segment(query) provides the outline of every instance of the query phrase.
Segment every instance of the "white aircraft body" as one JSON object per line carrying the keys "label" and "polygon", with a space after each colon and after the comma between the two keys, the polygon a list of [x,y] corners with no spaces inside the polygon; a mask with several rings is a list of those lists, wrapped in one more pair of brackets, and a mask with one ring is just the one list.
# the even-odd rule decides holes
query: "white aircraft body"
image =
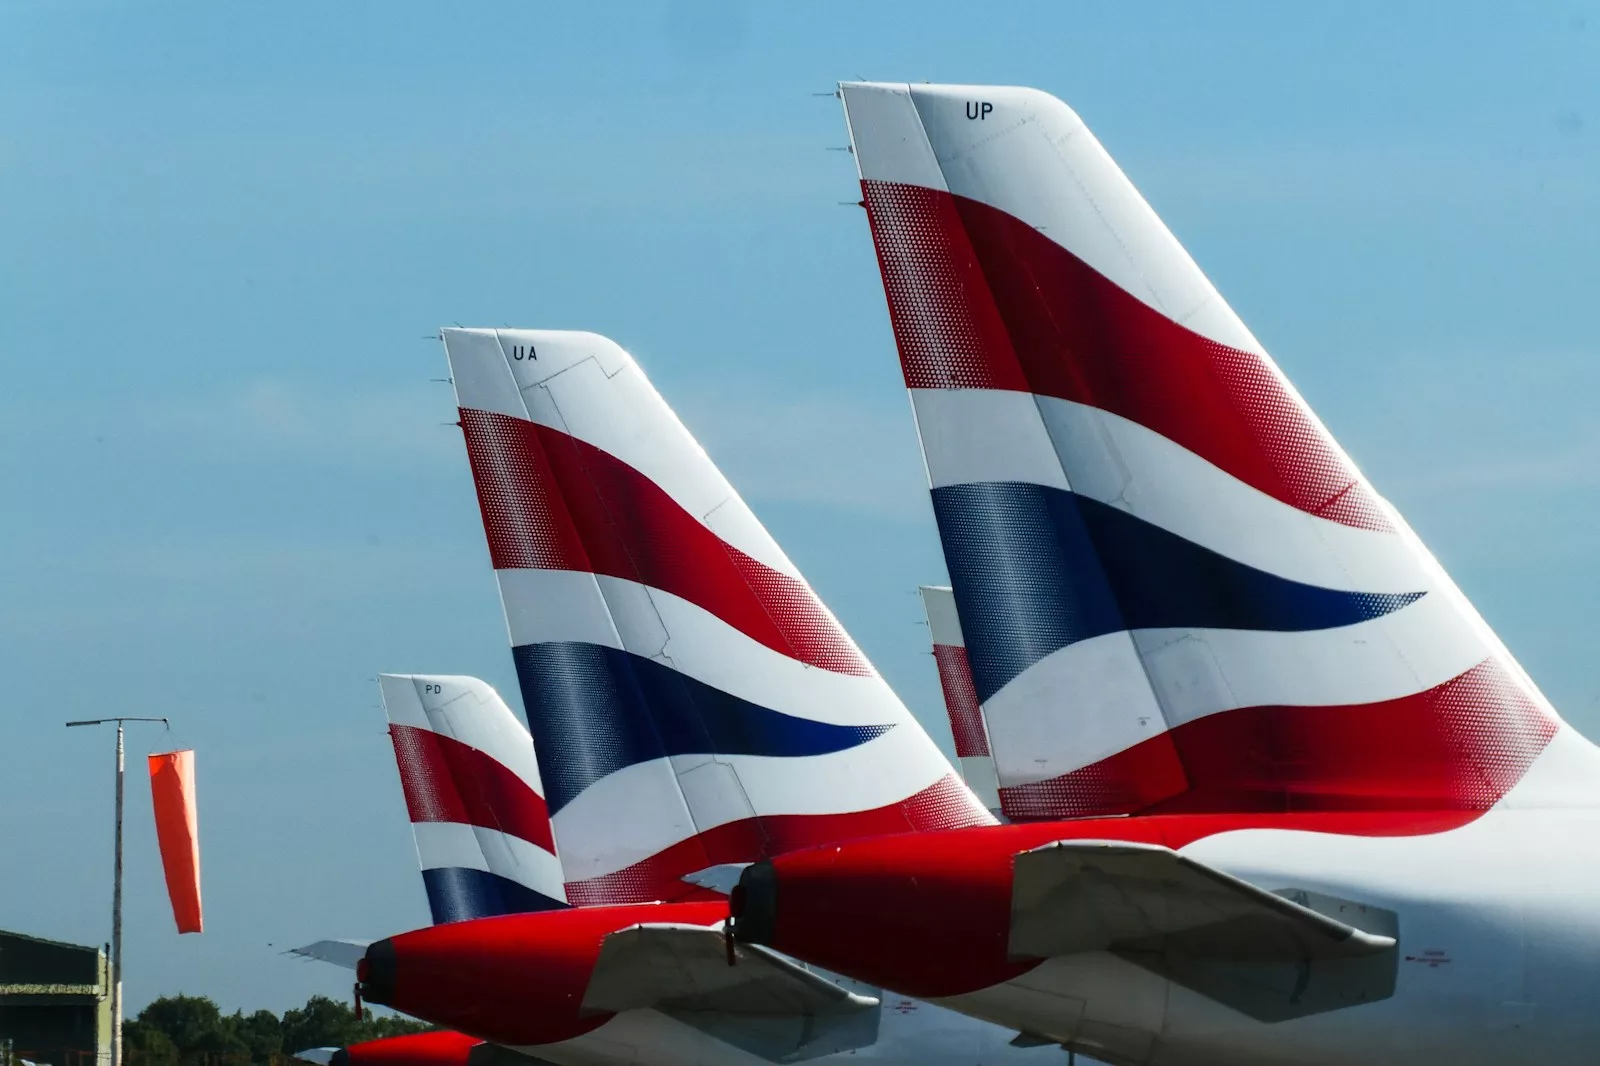
{"label": "white aircraft body", "polygon": [[791,853],[747,868],[733,902],[738,938],[1115,1063],[1179,1066],[1367,1066],[1384,1062],[1591,1064],[1600,1052],[1600,758],[1591,743],[1563,721],[1390,504],[1379,496],[1074,112],[1042,91],[1004,87],[847,83],[841,89],[903,370],[911,395],[966,651],[1005,814],[1016,824],[880,838]]}

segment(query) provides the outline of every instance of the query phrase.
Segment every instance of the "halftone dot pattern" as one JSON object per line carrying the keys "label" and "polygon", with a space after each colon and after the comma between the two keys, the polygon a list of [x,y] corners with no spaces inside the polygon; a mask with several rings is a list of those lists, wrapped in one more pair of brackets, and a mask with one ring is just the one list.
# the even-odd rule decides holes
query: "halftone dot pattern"
{"label": "halftone dot pattern", "polygon": [[[566,908],[566,901],[552,897],[509,878],[482,869],[455,867],[433,867],[421,871],[434,925],[519,913],[535,913]],[[558,890],[560,885],[550,885],[551,890]],[[425,1057],[422,1061],[436,1061]]]}
{"label": "halftone dot pattern", "polygon": [[1132,814],[1184,791],[1189,783],[1170,738],[1159,735],[1091,765],[1048,780],[999,788],[1002,813],[1015,822]]}
{"label": "halftone dot pattern", "polygon": [[1316,426],[1307,411],[1293,399],[1259,356],[1206,341],[1207,349],[1239,412],[1284,483],[1290,498],[1302,510],[1357,528],[1385,530],[1392,528],[1378,501],[1331,439]]}
{"label": "halftone dot pattern", "polygon": [[1470,809],[1487,809],[1499,801],[1522,776],[1559,729],[1559,722],[1533,699],[1499,661],[1491,660],[1431,692],[1446,740],[1464,768],[1457,782],[1457,805]]}
{"label": "halftone dot pattern", "polygon": [[1452,679],[1414,694],[1375,703],[1335,706],[1259,706],[1220,712],[1181,725],[1167,734],[1190,780],[1190,791],[1143,813],[1253,811],[1290,813],[1374,810],[1486,810],[1500,800],[1521,777],[1554,735],[1559,724],[1497,660],[1489,659]]}
{"label": "halftone dot pattern", "polygon": [[1346,501],[1323,517],[1373,529],[1389,529],[1380,507],[1360,504],[1367,491],[1356,482],[1354,469],[1272,370],[1265,356],[1224,346],[1172,320],[1105,277],[1046,234],[997,209],[965,198],[951,197],[1031,391],[1074,401],[1118,414],[1172,440],[1249,485],[1313,515],[1334,499]]}
{"label": "halftone dot pattern", "polygon": [[961,758],[988,756],[991,752],[965,646],[933,644],[933,650],[957,756]]}
{"label": "halftone dot pattern", "polygon": [[1558,722],[1498,661],[1490,659],[1441,684],[1415,694],[1368,704],[1333,706],[1256,706],[1219,712],[1180,725],[1092,765],[1046,781],[1000,789],[1003,812],[1016,821],[1108,814],[1316,814],[1370,811],[1484,811],[1495,805],[1521,778],[1558,730]]}
{"label": "halftone dot pattern", "polygon": [[629,653],[581,642],[544,642],[513,647],[512,652],[526,717],[551,811],[558,812],[593,782],[621,768],[665,757],[666,752],[655,731],[648,704],[629,665]]}
{"label": "halftone dot pattern", "polygon": [[713,865],[752,862],[800,849],[886,835],[993,824],[994,819],[954,775],[949,775],[900,802],[864,811],[829,814],[779,814],[747,819],[713,827],[613,873],[567,884],[567,899],[576,906],[713,898],[707,891],[683,882],[680,878]]}
{"label": "halftone dot pattern", "polygon": [[494,413],[463,408],[460,417],[494,569],[529,568],[583,570],[590,569],[578,535],[560,497],[560,492],[531,422]]}
{"label": "halftone dot pattern", "polygon": [[1068,495],[1023,482],[987,482],[937,488],[931,492],[935,515],[966,643],[967,660],[979,702],[985,701],[1030,666],[1062,647],[1127,627],[1093,552],[1093,545]]}
{"label": "halftone dot pattern", "polygon": [[436,754],[435,733],[410,727],[390,726],[390,733],[411,822],[455,823],[470,824],[464,803],[459,795],[448,765]]}
{"label": "halftone dot pattern", "polygon": [[909,388],[1004,388],[1072,400],[1121,415],[1172,440],[1246,483],[1308,513],[1359,528],[1387,531],[1392,528],[1383,508],[1343,454],[1275,374],[1263,356],[1219,344],[1166,317],[1104,277],[1042,232],[993,207],[939,190],[868,180],[862,185],[890,312]]}
{"label": "halftone dot pattern", "polygon": [[628,767],[659,761],[663,783],[673,776],[667,758],[688,755],[750,755],[776,759],[797,759],[840,752],[869,742],[891,730],[892,723],[836,724],[786,714],[750,702],[706,684],[666,664],[622,650],[588,643],[551,641],[517,646],[513,651],[525,712],[539,758],[550,809],[558,812],[590,786]]}
{"label": "halftone dot pattern", "polygon": [[555,429],[496,413],[463,409],[462,420],[492,559],[496,568],[546,568],[587,572],[633,581],[676,595],[706,610],[751,639],[792,658],[833,672],[873,677],[872,667],[804,581],[769,567],[726,542],[644,474],[601,449]]}
{"label": "halftone dot pattern", "polygon": [[905,380],[909,388],[989,388],[1021,390],[1027,388],[984,278],[948,195],[916,186],[863,180],[864,199],[874,239]]}
{"label": "halftone dot pattern", "polygon": [[1305,632],[1353,625],[1399,610],[1421,598],[1422,593],[1368,593],[1326,588],[1286,579],[1205,548],[1121,509],[1067,491],[1026,482],[991,481],[938,487],[932,491],[934,510],[966,642],[968,660],[978,700],[985,701],[1034,663],[1070,644],[1125,630],[1187,628]]}
{"label": "halftone dot pattern", "polygon": [[872,677],[874,670],[808,585],[768,567],[729,545],[728,555],[734,567],[779,629],[784,633],[793,657],[835,672]]}
{"label": "halftone dot pattern", "polygon": [[567,881],[566,897],[573,906],[602,906],[652,902],[674,902],[720,898],[717,893],[683,881],[683,877],[717,864],[707,852],[700,837],[690,837],[655,855],[614,872],[579,881]]}
{"label": "halftone dot pattern", "polygon": [[443,822],[477,826],[509,834],[553,854],[555,847],[546,801],[523,780],[490,755],[447,736],[417,727],[391,724],[390,732],[411,822]]}
{"label": "halftone dot pattern", "polygon": [[950,774],[923,791],[907,799],[902,805],[907,830],[919,832],[993,824],[994,819],[961,780]]}
{"label": "halftone dot pattern", "polygon": [[[1265,355],[1223,345],[1181,325],[1110,281],[1045,233],[989,205],[936,190],[864,182],[867,207],[907,381],[914,387],[1014,389],[1096,407],[1158,433],[1256,490],[1312,515],[1360,529],[1394,533],[1389,512]],[[1059,779],[1001,790],[1012,817],[1064,817],[1125,811],[1157,796],[1144,812],[1222,811],[1308,812],[1487,808],[1504,795],[1553,736],[1557,723],[1499,664],[1491,661],[1437,688],[1388,701],[1347,707],[1250,707],[1214,714]],[[1013,482],[937,488],[934,501],[978,695],[983,700],[1046,653],[1104,631],[1172,626],[1297,631],[1349,625],[1407,607],[1422,592],[1377,594],[1314,588],[1254,570],[1164,533],[1100,514],[1080,500],[1075,514]]]}

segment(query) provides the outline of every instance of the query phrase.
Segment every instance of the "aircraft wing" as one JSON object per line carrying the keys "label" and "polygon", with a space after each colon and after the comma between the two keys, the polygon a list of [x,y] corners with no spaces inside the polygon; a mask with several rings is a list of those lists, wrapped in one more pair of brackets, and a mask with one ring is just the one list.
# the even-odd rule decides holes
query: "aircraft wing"
{"label": "aircraft wing", "polygon": [[1160,846],[1120,842],[1069,841],[1053,843],[1015,856],[1009,952],[1016,958],[1046,958],[1092,951],[1107,951],[1260,1020],[1279,1021],[1392,996],[1397,958],[1396,923],[1391,912],[1305,891],[1270,892]]}
{"label": "aircraft wing", "polygon": [[356,968],[371,942],[359,940],[347,939],[343,940],[323,940],[301,947],[290,949],[287,953],[328,963],[352,970]]}
{"label": "aircraft wing", "polygon": [[792,1062],[870,1045],[876,1040],[880,999],[854,992],[784,956],[755,945],[737,945],[734,965],[729,965],[726,940],[720,928],[674,923],[651,923],[620,930],[605,937],[583,1001],[583,1010],[596,1013],[654,1008],[742,1049],[774,1062]]}

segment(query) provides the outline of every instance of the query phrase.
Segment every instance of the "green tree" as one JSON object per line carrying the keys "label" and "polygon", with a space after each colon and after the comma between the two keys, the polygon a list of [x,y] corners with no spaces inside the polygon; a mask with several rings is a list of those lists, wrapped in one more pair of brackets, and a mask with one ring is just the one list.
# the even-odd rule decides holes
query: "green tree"
{"label": "green tree", "polygon": [[166,1033],[154,1024],[133,1018],[125,1023],[123,1029],[124,1052],[128,1062],[140,1066],[177,1066],[179,1059],[178,1050]]}
{"label": "green tree", "polygon": [[361,1040],[360,1025],[356,1018],[352,1007],[324,996],[311,996],[303,1008],[287,1010],[282,1018],[281,1039],[283,1049],[290,1054],[310,1048],[330,1046],[341,1047]]}
{"label": "green tree", "polygon": [[209,997],[178,995],[158,998],[140,1011],[137,1022],[163,1033],[181,1056],[188,1052],[209,1046],[215,1042],[222,1027],[222,1016],[216,1004]]}
{"label": "green tree", "polygon": [[378,1016],[369,1011],[365,1020],[362,1024],[362,1039],[369,1040],[410,1034],[434,1030],[439,1027],[398,1015],[390,1015]]}
{"label": "green tree", "polygon": [[242,1011],[237,1011],[227,1021],[247,1051],[251,1062],[257,1064],[268,1064],[283,1051],[283,1035],[281,1022],[277,1015],[267,1010],[258,1010],[247,1016],[243,1015]]}
{"label": "green tree", "polygon": [[403,1017],[367,1015],[359,1020],[351,1006],[324,996],[312,996],[303,1007],[287,1011],[281,1019],[269,1010],[223,1015],[212,1000],[205,997],[178,995],[156,999],[124,1026],[124,1043],[131,1066],[286,1066],[292,1053],[317,1047],[341,1047],[369,1040],[428,1030],[429,1026]]}

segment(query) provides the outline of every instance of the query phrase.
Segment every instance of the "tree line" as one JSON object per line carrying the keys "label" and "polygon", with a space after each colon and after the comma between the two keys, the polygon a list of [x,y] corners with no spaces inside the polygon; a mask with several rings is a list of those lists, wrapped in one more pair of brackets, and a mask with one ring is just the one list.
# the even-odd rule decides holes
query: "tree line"
{"label": "tree line", "polygon": [[289,1009],[281,1017],[268,1010],[224,1014],[209,997],[179,995],[157,998],[123,1026],[124,1054],[128,1066],[284,1066],[295,1052],[320,1047],[340,1047],[367,1040],[424,1031],[431,1026],[398,1016],[376,1016],[369,1010],[359,1019],[351,1005],[320,995],[312,996],[302,1008]]}

